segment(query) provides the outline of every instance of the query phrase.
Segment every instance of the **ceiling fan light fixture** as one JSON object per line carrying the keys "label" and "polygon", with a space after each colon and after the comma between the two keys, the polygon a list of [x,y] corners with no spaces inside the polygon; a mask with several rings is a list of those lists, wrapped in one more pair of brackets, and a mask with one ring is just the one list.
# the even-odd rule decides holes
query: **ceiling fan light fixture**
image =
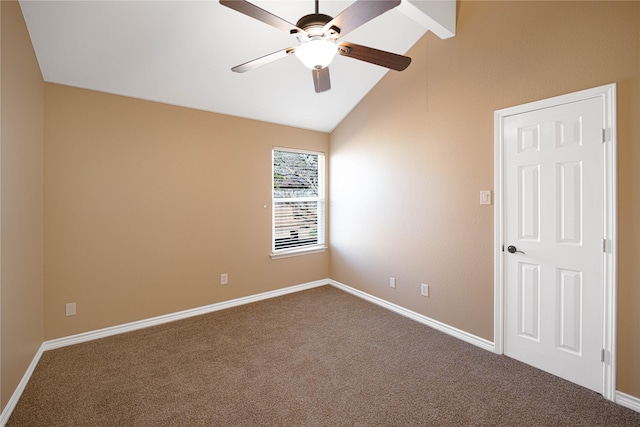
{"label": "ceiling fan light fixture", "polygon": [[295,53],[296,57],[308,68],[313,69],[321,69],[327,67],[331,62],[337,53],[338,47],[335,43],[323,38],[317,38],[301,43],[301,45],[296,48]]}
{"label": "ceiling fan light fixture", "polygon": [[303,65],[312,70],[314,86],[317,93],[324,92],[331,88],[328,66],[332,61],[336,54],[398,71],[406,69],[411,61],[409,57],[347,42],[337,44],[339,39],[366,23],[401,4],[401,0],[356,0],[334,18],[328,15],[319,13],[319,0],[315,0],[315,13],[302,16],[295,25],[255,5],[247,0],[218,0],[221,4],[245,15],[263,22],[297,38],[299,43],[297,47],[286,48],[234,67],[231,71],[242,73],[285,57],[294,52]]}

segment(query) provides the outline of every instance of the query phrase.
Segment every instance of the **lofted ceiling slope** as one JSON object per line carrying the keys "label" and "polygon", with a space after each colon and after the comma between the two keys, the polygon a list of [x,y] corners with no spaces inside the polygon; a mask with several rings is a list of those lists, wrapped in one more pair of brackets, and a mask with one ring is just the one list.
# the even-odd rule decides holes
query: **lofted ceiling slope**
{"label": "lofted ceiling slope", "polygon": [[[330,65],[332,90],[315,94],[311,74],[293,55],[243,74],[230,72],[231,67],[284,48],[298,46],[295,37],[223,6],[217,1],[95,1],[21,0],[20,3],[44,80],[49,82],[307,129],[331,132],[387,72],[385,68],[338,55]],[[453,36],[455,25],[455,0],[437,1],[404,0],[401,5],[356,29],[342,40],[404,55],[429,29],[444,38]],[[294,24],[301,16],[314,12],[314,0],[267,1],[255,0],[254,4]],[[334,17],[350,5],[352,1],[320,0],[320,12]]]}

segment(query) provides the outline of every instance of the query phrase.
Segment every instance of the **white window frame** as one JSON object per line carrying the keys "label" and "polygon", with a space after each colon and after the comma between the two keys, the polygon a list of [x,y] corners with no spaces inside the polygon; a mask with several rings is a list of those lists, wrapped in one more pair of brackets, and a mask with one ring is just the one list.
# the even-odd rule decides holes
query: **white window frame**
{"label": "white window frame", "polygon": [[[275,259],[280,258],[313,253],[322,252],[328,248],[325,245],[326,215],[326,211],[325,153],[316,151],[297,149],[282,147],[273,147],[271,159],[271,194],[272,198],[271,227],[271,258]],[[309,154],[318,156],[318,197],[305,197],[286,199],[278,198],[277,202],[290,201],[317,201],[318,204],[317,243],[309,245],[300,246],[292,248],[276,249],[276,231],[275,227],[276,209],[276,199],[274,196],[274,156],[276,151],[283,151],[287,152]]]}

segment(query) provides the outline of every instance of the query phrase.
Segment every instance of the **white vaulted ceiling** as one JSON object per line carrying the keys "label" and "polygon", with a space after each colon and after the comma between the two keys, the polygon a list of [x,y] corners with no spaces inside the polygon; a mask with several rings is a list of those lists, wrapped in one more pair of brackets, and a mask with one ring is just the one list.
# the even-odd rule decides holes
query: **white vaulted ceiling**
{"label": "white vaulted ceiling", "polygon": [[[311,74],[293,55],[243,74],[230,72],[231,67],[284,48],[298,46],[295,37],[223,6],[216,1],[40,1],[22,0],[20,3],[44,79],[49,82],[319,131],[330,132],[382,78],[388,69],[338,55],[330,66],[332,90],[319,94],[314,92]],[[403,4],[356,29],[340,40],[403,54],[430,29],[443,38],[452,36],[455,26],[455,1],[403,1]],[[257,0],[252,3],[294,24],[301,16],[314,12],[314,0],[265,1]],[[353,1],[320,0],[320,13],[336,16]]]}

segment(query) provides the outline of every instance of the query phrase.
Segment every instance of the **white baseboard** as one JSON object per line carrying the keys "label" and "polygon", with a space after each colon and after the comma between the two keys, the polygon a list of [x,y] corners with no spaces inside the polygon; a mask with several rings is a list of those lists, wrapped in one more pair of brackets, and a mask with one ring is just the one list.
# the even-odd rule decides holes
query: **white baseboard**
{"label": "white baseboard", "polygon": [[325,279],[257,294],[187,310],[151,318],[116,326],[65,337],[44,342],[43,345],[45,351],[119,334],[133,331],[192,317],[230,308],[276,297],[329,284],[329,280]]}
{"label": "white baseboard", "polygon": [[249,296],[200,307],[120,325],[43,342],[9,401],[0,415],[0,427],[4,427],[13,411],[44,351],[55,349],[141,329],[187,318],[259,301],[330,284],[328,279],[306,283]]}
{"label": "white baseboard", "polygon": [[640,413],[640,398],[635,397],[616,390],[615,397],[615,402],[620,405],[633,410]]}
{"label": "white baseboard", "polygon": [[[330,285],[389,310],[488,351],[495,352],[494,343],[387,301],[328,278],[316,281],[218,303],[134,322],[43,342],[9,401],[0,415],[0,427],[4,427],[20,398],[44,351],[50,350],[115,335],[221,310],[272,298],[321,286]],[[616,403],[640,413],[640,399],[618,391],[616,395]]]}
{"label": "white baseboard", "polygon": [[[329,279],[329,283],[333,286],[387,309],[426,325],[447,334],[466,342],[477,346],[488,351],[495,352],[495,348],[494,343],[443,323],[412,311],[387,301],[371,295],[336,281]],[[615,393],[615,402],[620,405],[640,413],[640,398],[617,391]]]}
{"label": "white baseboard", "polygon": [[493,342],[487,340],[456,328],[410,310],[341,283],[333,280],[329,280],[330,284],[344,291],[356,296],[401,315],[466,342],[477,346],[483,349],[493,352],[496,350]]}
{"label": "white baseboard", "polygon": [[18,402],[41,357],[44,351],[43,346],[41,345],[18,385],[15,390],[4,409],[0,415],[0,426],[4,427]]}

